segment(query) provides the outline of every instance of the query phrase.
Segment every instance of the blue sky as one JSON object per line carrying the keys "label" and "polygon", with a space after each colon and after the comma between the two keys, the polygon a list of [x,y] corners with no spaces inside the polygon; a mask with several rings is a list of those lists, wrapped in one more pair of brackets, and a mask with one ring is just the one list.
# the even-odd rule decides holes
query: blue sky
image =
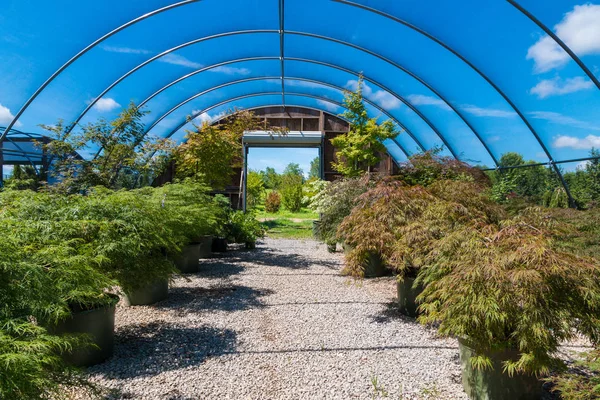
{"label": "blue sky", "polygon": [[[432,40],[396,22],[349,5],[328,0],[286,0],[284,36],[286,104],[313,107],[337,114],[343,110],[335,104],[343,100],[339,88],[354,88],[359,71],[368,79],[364,94],[375,106],[367,106],[372,116],[386,119],[388,114],[408,130],[388,144],[390,153],[400,160],[421,149],[443,144],[440,135],[461,159],[491,166],[493,162],[482,141],[496,158],[508,151],[519,151],[532,160],[547,161],[546,154],[525,123],[495,89],[467,64]],[[128,102],[145,103],[151,113],[144,119],[152,134],[182,140],[185,135],[185,118],[192,115],[201,120],[213,120],[234,107],[245,108],[282,104],[278,7],[277,0],[194,0],[132,25],[94,47],[65,70],[43,91],[19,119],[15,127],[28,132],[41,132],[38,124],[53,124],[60,118],[72,123],[88,108],[80,122],[85,123],[101,118],[113,119]],[[585,157],[593,145],[600,148],[600,91],[569,56],[540,29],[505,0],[447,2],[438,0],[357,0],[361,4],[392,14],[442,40],[488,76],[517,106],[556,160]],[[66,61],[100,36],[142,15],[173,4],[176,0],[54,0],[3,0],[0,10],[0,124],[6,126],[35,90]],[[600,77],[600,3],[565,0],[519,0],[522,4],[555,32],[575,52],[596,76]],[[324,40],[307,34],[331,37],[338,41]],[[360,50],[339,42],[354,43]],[[131,72],[110,90],[105,90]],[[328,14],[336,18],[314,18]],[[576,162],[564,168],[575,169]]]}
{"label": "blue sky", "polygon": [[278,173],[282,173],[287,165],[291,163],[299,164],[304,173],[307,178],[310,171],[310,163],[314,158],[319,156],[319,152],[318,148],[271,148],[249,147],[248,164],[248,169],[258,171],[265,170],[266,167],[273,167]]}

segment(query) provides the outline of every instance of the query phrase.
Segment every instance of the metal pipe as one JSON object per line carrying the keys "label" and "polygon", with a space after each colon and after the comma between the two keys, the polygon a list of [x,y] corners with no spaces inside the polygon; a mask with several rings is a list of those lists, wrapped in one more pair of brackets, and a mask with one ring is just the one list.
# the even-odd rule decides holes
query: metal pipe
{"label": "metal pipe", "polygon": [[186,0],[166,6],[143,15],[124,24],[104,35],[87,46],[70,59],[51,75],[33,94],[25,103],[16,114],[7,127],[5,131],[0,137],[0,142],[4,140],[8,131],[12,128],[23,113],[37,97],[53,80],[78,59],[98,44],[126,28],[153,16],[178,7],[198,2],[203,0]]}
{"label": "metal pipe", "polygon": [[[210,88],[195,95],[181,102],[159,117],[146,131],[142,136],[147,135],[150,131],[170,114],[191,101],[213,91],[230,86],[245,82],[265,80],[275,80],[279,77],[255,77],[253,78],[247,78],[229,82]],[[423,152],[425,148],[409,129],[396,118],[384,109],[375,103],[367,99],[362,99],[368,104],[377,109],[396,122],[400,128],[407,132],[407,133],[416,143]],[[315,80],[304,78],[290,78],[292,77],[286,79],[303,81],[318,84],[338,90],[343,92],[345,89],[335,85]]]}

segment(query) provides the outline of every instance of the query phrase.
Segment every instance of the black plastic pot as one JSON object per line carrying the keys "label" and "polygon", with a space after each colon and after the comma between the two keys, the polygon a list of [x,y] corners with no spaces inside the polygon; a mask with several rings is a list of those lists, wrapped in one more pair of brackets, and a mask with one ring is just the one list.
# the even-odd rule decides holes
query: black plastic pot
{"label": "black plastic pot", "polygon": [[69,352],[63,355],[66,362],[79,367],[95,365],[104,361],[113,355],[114,341],[115,306],[119,299],[118,296],[111,296],[115,299],[112,304],[92,309],[73,312],[71,316],[48,328],[49,332],[57,335],[66,334],[84,334],[88,335],[93,345],[85,348],[76,348]]}
{"label": "black plastic pot", "polygon": [[212,252],[217,252],[222,253],[227,251],[227,246],[228,242],[227,239],[223,238],[219,238],[215,237],[212,241]]}
{"label": "black plastic pot", "polygon": [[212,248],[213,236],[211,235],[206,235],[199,237],[195,242],[194,240],[194,244],[198,244],[200,245],[199,250],[199,257],[202,258],[207,258],[211,256],[212,254]]}
{"label": "black plastic pot", "polygon": [[533,375],[529,375],[515,374],[511,376],[503,372],[503,362],[509,360],[514,360],[519,357],[518,350],[508,349],[487,354],[492,360],[493,370],[480,370],[472,368],[470,358],[475,355],[475,351],[473,347],[466,338],[459,338],[459,347],[462,370],[462,381],[464,390],[471,399],[484,400],[537,400],[542,398],[543,392],[543,383]]}
{"label": "black plastic pot", "polygon": [[164,279],[134,290],[125,294],[123,301],[125,305],[129,306],[144,305],[149,305],[165,299],[168,295],[168,279]]}
{"label": "black plastic pot", "polygon": [[256,247],[256,242],[245,242],[245,248],[248,249],[255,249]]}
{"label": "black plastic pot", "polygon": [[319,220],[313,220],[312,231],[312,233],[313,237],[318,239],[319,238],[319,234],[321,221]]}
{"label": "black plastic pot", "polygon": [[405,315],[412,317],[418,317],[418,305],[416,301],[417,296],[422,292],[423,288],[419,286],[415,288],[414,287],[415,278],[405,277],[402,282],[397,282],[397,287],[398,303],[400,312]]}
{"label": "black plastic pot", "polygon": [[[385,266],[380,254],[374,253],[370,253],[367,258],[367,259],[363,265],[364,278],[372,278],[385,276],[389,274],[390,272]],[[354,247],[347,244],[344,244],[343,247],[346,254],[350,252]]]}
{"label": "black plastic pot", "polygon": [[173,258],[173,261],[178,270],[182,273],[194,273],[198,272],[199,263],[200,255],[200,249],[202,245],[199,243],[195,243],[187,245],[183,248],[181,253]]}

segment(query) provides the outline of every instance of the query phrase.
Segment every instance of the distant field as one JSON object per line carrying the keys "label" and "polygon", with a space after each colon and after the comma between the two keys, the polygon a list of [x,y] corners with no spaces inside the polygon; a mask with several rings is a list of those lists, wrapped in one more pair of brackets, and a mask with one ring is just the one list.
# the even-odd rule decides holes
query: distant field
{"label": "distant field", "polygon": [[273,238],[280,238],[301,239],[312,238],[312,221],[318,219],[318,214],[308,209],[303,209],[299,212],[292,212],[282,209],[277,213],[268,213],[264,211],[264,206],[260,205],[255,210],[258,219],[267,231],[267,236]]}

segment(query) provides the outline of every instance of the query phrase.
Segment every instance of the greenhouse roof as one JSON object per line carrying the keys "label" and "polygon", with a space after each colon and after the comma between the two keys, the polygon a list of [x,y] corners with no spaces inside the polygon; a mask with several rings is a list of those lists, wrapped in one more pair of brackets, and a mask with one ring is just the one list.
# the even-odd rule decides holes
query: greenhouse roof
{"label": "greenhouse roof", "polygon": [[52,125],[59,119],[83,125],[100,117],[111,119],[131,101],[152,111],[144,120],[149,134],[183,141],[189,115],[201,121],[214,121],[232,108],[290,105],[314,108],[338,115],[342,111],[343,89],[355,89],[359,72],[364,74],[366,107],[373,117],[393,119],[404,132],[385,144],[398,162],[421,150],[444,146],[444,153],[474,164],[494,167],[505,152],[519,152],[527,159],[542,163],[562,163],[564,170],[574,169],[600,140],[600,4],[562,0],[493,0],[489,1],[395,0],[184,0],[114,0],[92,1],[70,0],[4,0],[0,12],[0,124],[6,128],[41,133],[40,124]]}

